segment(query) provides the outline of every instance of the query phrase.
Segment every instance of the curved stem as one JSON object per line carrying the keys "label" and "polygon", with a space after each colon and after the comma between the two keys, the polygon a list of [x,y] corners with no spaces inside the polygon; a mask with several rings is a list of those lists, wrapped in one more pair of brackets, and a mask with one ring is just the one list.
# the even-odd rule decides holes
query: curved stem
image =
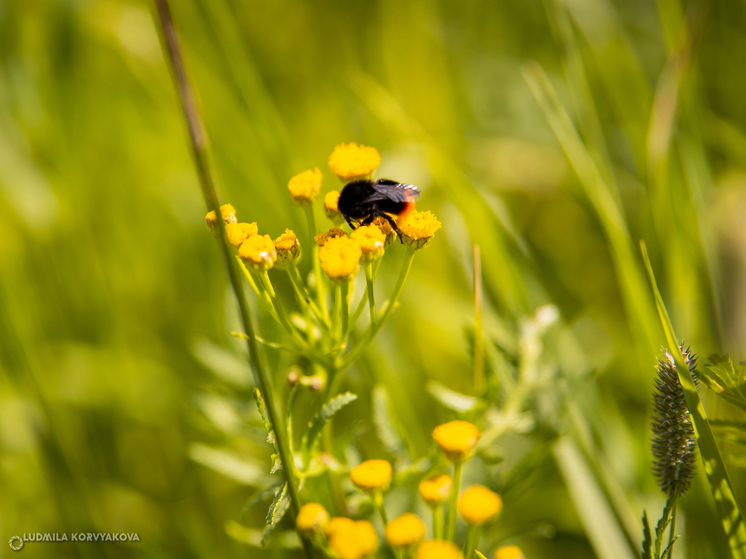
{"label": "curved stem", "polygon": [[387,515],[385,509],[385,505],[383,497],[382,491],[379,490],[374,493],[373,498],[373,503],[375,507],[380,515],[382,519],[384,526],[388,525]]}
{"label": "curved stem", "polygon": [[672,518],[670,526],[669,539],[669,543],[668,558],[673,557],[673,549],[674,543],[677,512],[676,499],[674,499],[672,506]]}
{"label": "curved stem", "polygon": [[471,559],[474,555],[474,551],[478,545],[480,526],[470,525],[467,534],[467,538],[464,549],[464,555],[465,559]]}
{"label": "curved stem", "polygon": [[302,305],[309,309],[322,326],[327,329],[329,328],[329,322],[326,316],[321,311],[311,297],[302,281],[302,279],[295,263],[291,263],[287,268],[288,276],[296,294]]}
{"label": "curved stem", "polygon": [[308,344],[300,335],[288,318],[280,301],[276,298],[274,289],[266,271],[263,271],[259,276],[267,292],[271,304],[275,312],[275,316],[280,323],[290,335],[294,342],[305,351],[310,351],[311,349]]}
{"label": "curved stem", "polygon": [[376,311],[374,289],[373,280],[374,282],[373,273],[373,265],[371,261],[363,265],[364,271],[366,278],[366,291],[369,304],[370,319],[372,324],[376,322]]}

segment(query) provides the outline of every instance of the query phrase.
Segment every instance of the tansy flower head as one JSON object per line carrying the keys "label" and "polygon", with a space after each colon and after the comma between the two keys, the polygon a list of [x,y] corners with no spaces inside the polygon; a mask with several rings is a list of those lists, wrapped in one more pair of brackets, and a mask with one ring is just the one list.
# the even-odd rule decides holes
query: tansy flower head
{"label": "tansy flower head", "polygon": [[335,223],[342,223],[343,217],[338,208],[338,202],[340,195],[340,191],[332,190],[325,195],[324,200],[324,206],[326,215],[328,219]]}
{"label": "tansy flower head", "polygon": [[307,535],[313,535],[320,532],[328,522],[329,518],[329,514],[323,506],[317,503],[306,503],[301,508],[296,518],[296,525],[299,531]]}
{"label": "tansy flower head", "polygon": [[525,559],[525,556],[522,551],[518,546],[514,545],[510,545],[506,546],[502,546],[495,551],[495,559]]}
{"label": "tansy flower head", "polygon": [[322,267],[330,279],[333,281],[342,283],[351,281],[357,273],[359,268],[359,262],[362,255],[362,250],[358,243],[346,237],[338,237],[327,241],[319,250],[319,256]]}
{"label": "tansy flower head", "polygon": [[330,547],[339,559],[360,559],[373,554],[376,550],[378,543],[378,537],[371,523],[362,519],[361,521],[350,521],[353,523],[338,526],[328,537]]}
{"label": "tansy flower head", "polygon": [[389,462],[385,460],[375,459],[365,461],[351,470],[350,474],[350,478],[355,485],[362,490],[369,492],[386,489],[390,483],[392,474],[392,468]]}
{"label": "tansy flower head", "polygon": [[372,178],[373,171],[377,168],[381,161],[378,151],[374,148],[361,145],[352,142],[348,144],[343,143],[336,146],[329,159],[329,166],[333,173],[339,177],[345,184],[356,180]]}
{"label": "tansy flower head", "polygon": [[352,519],[345,517],[332,517],[326,524],[324,528],[324,533],[327,538],[331,538],[332,535],[338,531],[345,530],[349,529],[353,527],[355,523]]}
{"label": "tansy flower head", "polygon": [[428,246],[436,231],[442,227],[441,223],[437,219],[430,211],[421,212],[413,210],[404,213],[398,218],[397,225],[401,233],[403,243],[413,248],[418,249],[423,248]]}
{"label": "tansy flower head", "polygon": [[455,420],[438,426],[433,430],[432,435],[441,450],[446,456],[450,460],[454,462],[460,462],[469,458],[478,441],[480,434],[479,429],[474,425],[468,422],[459,420]]}
{"label": "tansy flower head", "polygon": [[358,243],[362,250],[362,255],[361,260],[364,262],[370,262],[378,258],[383,255],[385,239],[385,235],[375,225],[368,225],[359,227],[351,233],[350,238]]}
{"label": "tansy flower head", "polygon": [[300,243],[293,231],[287,228],[284,233],[274,240],[274,245],[277,252],[277,266],[283,266],[298,259],[300,255]]}
{"label": "tansy flower head", "polygon": [[428,479],[421,481],[419,485],[419,492],[421,497],[429,507],[434,508],[446,501],[450,494],[452,485],[452,480],[450,476],[443,474],[433,476]]}
{"label": "tansy flower head", "polygon": [[273,241],[269,235],[254,235],[242,243],[239,248],[238,254],[242,261],[248,266],[258,271],[265,271],[273,267],[277,258],[277,253]]}
{"label": "tansy flower head", "polygon": [[492,491],[487,487],[479,485],[468,487],[462,494],[458,503],[458,511],[467,523],[474,525],[481,525],[495,518],[502,511],[502,501],[498,494]]}
{"label": "tansy flower head", "polygon": [[415,559],[463,559],[463,555],[460,549],[450,542],[442,540],[433,540],[429,541],[426,541],[420,544],[415,555]]}
{"label": "tansy flower head", "polygon": [[[220,208],[223,219],[225,224],[236,223],[237,219],[235,213],[235,208],[230,204],[223,204]],[[206,216],[206,224],[215,237],[219,237],[219,228],[216,217],[215,211],[209,211]]]}
{"label": "tansy flower head", "polygon": [[371,224],[375,226],[384,234],[385,238],[384,247],[388,247],[396,238],[396,233],[387,219],[378,215]]}
{"label": "tansy flower head", "polygon": [[228,223],[226,226],[226,233],[230,243],[237,248],[247,239],[252,236],[258,234],[257,223]]}
{"label": "tansy flower head", "polygon": [[329,240],[341,237],[347,237],[346,232],[341,229],[336,227],[331,227],[328,231],[320,233],[314,237],[314,241],[320,246],[324,246]]}
{"label": "tansy flower head", "polygon": [[417,544],[424,538],[425,532],[425,526],[421,519],[414,514],[410,513],[405,513],[388,523],[385,527],[385,537],[390,546],[400,548],[408,547]]}
{"label": "tansy flower head", "polygon": [[318,168],[311,170],[307,170],[291,178],[288,184],[288,189],[295,203],[301,205],[310,204],[315,199],[319,192],[322,180],[322,175]]}

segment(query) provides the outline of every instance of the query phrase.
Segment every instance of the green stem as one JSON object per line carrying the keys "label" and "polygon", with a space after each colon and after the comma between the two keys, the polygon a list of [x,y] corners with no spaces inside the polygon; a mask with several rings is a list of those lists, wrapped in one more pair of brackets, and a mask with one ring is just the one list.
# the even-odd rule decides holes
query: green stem
{"label": "green stem", "polygon": [[[171,68],[187,126],[196,169],[208,211],[215,212],[220,231],[221,247],[231,284],[238,303],[243,328],[248,336],[247,343],[250,362],[256,385],[264,396],[268,421],[273,425],[285,477],[287,481],[293,515],[297,515],[301,505],[293,459],[285,434],[282,415],[278,412],[273,395],[270,379],[259,358],[259,349],[256,339],[250,310],[246,302],[242,284],[232,256],[231,248],[228,241],[217,195],[214,185],[207,145],[207,137],[201,120],[195,95],[186,73],[180,45],[167,0],[155,0],[162,34],[162,45]],[[306,556],[311,559],[315,556],[313,548],[309,542],[299,534],[304,546]]]}
{"label": "green stem", "polygon": [[669,538],[669,547],[668,556],[669,558],[673,557],[673,551],[675,532],[677,512],[676,499],[674,498],[672,506],[672,518],[670,527]]}
{"label": "green stem", "polygon": [[319,307],[325,317],[327,314],[326,295],[326,291],[321,269],[320,261],[318,257],[318,252],[319,248],[314,239],[317,232],[316,222],[312,204],[303,205],[306,214],[310,237],[309,243],[312,245],[312,256],[313,268],[316,281],[316,291]]}
{"label": "green stem", "polygon": [[373,265],[371,261],[363,265],[364,272],[366,277],[366,287],[367,297],[369,304],[370,319],[371,323],[376,323],[376,310],[374,290]]}
{"label": "green stem", "polygon": [[379,514],[385,527],[388,523],[387,516],[385,509],[385,505],[382,491],[379,490],[374,493],[373,498],[373,503]]}
{"label": "green stem", "polygon": [[474,245],[473,249],[474,271],[474,280],[473,284],[474,296],[474,345],[473,349],[474,369],[474,384],[475,394],[479,396],[483,395],[485,384],[484,360],[483,321],[483,309],[482,288],[481,265],[480,250],[478,245]]}
{"label": "green stem", "polygon": [[470,559],[474,556],[474,551],[478,545],[478,543],[480,532],[480,527],[475,525],[469,525],[467,534],[467,538],[464,549],[464,553],[465,559]]}
{"label": "green stem", "polygon": [[340,313],[341,315],[341,329],[340,344],[343,350],[346,342],[346,339],[349,328],[349,282],[346,282],[340,285],[341,299]]}
{"label": "green stem", "polygon": [[415,249],[408,249],[405,255],[397,282],[390,298],[385,305],[383,311],[376,321],[371,323],[368,329],[354,349],[345,356],[338,365],[337,368],[343,370],[353,363],[357,358],[367,347],[386,321],[389,315],[393,309],[398,299],[408,276],[415,253]]}
{"label": "green stem", "polygon": [[433,521],[433,539],[442,539],[443,527],[443,507],[439,505],[432,510]]}
{"label": "green stem", "polygon": [[449,506],[446,517],[445,528],[445,539],[452,542],[454,541],[456,527],[457,509],[458,499],[460,491],[461,480],[462,474],[463,462],[456,462],[454,465],[454,470],[452,490],[449,500]]}
{"label": "green stem", "polygon": [[269,298],[270,303],[275,312],[275,317],[290,335],[294,342],[303,350],[309,352],[309,355],[313,353],[307,343],[300,335],[288,318],[280,301],[276,296],[270,279],[266,271],[259,273],[260,280],[264,286]]}
{"label": "green stem", "polygon": [[296,294],[302,305],[309,309],[322,326],[327,329],[329,328],[329,323],[328,319],[315,303],[306,289],[295,263],[291,263],[287,268],[288,276]]}

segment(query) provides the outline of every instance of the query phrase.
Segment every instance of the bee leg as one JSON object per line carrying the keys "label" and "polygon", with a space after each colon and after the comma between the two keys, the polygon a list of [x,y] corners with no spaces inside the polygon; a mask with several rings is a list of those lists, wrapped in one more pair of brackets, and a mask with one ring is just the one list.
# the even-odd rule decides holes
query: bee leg
{"label": "bee leg", "polygon": [[400,231],[396,223],[391,216],[383,212],[378,211],[375,215],[382,217],[387,220],[391,227],[396,232],[399,239],[403,245],[403,240],[402,240]]}
{"label": "bee leg", "polygon": [[370,225],[374,220],[377,216],[378,214],[374,212],[370,215],[364,219],[361,225],[364,226]]}
{"label": "bee leg", "polygon": [[353,222],[349,217],[345,216],[345,220],[346,220],[352,231],[353,231],[357,228],[356,227]]}

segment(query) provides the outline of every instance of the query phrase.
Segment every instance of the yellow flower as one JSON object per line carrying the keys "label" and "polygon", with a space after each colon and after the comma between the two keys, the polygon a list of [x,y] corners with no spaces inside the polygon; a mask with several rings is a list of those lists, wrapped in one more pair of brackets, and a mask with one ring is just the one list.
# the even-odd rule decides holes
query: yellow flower
{"label": "yellow flower", "polygon": [[318,255],[321,261],[322,267],[331,280],[342,283],[351,281],[357,274],[359,267],[359,262],[362,255],[362,251],[358,243],[346,237],[338,237],[327,241],[320,249]]}
{"label": "yellow flower", "polygon": [[452,485],[452,480],[450,476],[443,474],[433,476],[428,479],[421,481],[419,485],[419,492],[422,498],[429,507],[434,508],[438,506],[447,500],[450,494]]}
{"label": "yellow flower", "polygon": [[300,205],[309,204],[315,199],[319,192],[322,180],[322,175],[318,168],[311,170],[307,170],[291,178],[288,184],[288,189],[294,202]]}
{"label": "yellow flower", "polygon": [[475,485],[466,489],[462,494],[458,503],[458,511],[467,523],[474,525],[481,525],[493,519],[498,516],[502,509],[502,501],[498,494],[486,487],[481,485]]}
{"label": "yellow flower", "polygon": [[285,232],[276,239],[274,241],[274,245],[277,252],[277,262],[278,268],[299,258],[300,254],[300,243],[293,231],[286,228]]}
{"label": "yellow flower", "polygon": [[442,227],[441,223],[437,219],[430,211],[421,212],[413,210],[401,215],[397,221],[397,225],[401,233],[403,243],[413,248],[418,249],[423,248],[428,246],[436,231]]}
{"label": "yellow flower", "polygon": [[358,243],[362,250],[362,255],[361,260],[364,262],[370,262],[378,258],[383,255],[384,248],[385,236],[378,227],[371,225],[359,227],[351,233],[350,238]]}
{"label": "yellow flower", "polygon": [[373,220],[372,225],[376,226],[384,235],[385,237],[384,247],[388,247],[396,238],[396,233],[391,226],[388,220],[380,216],[378,216]]}
{"label": "yellow flower", "polygon": [[372,178],[373,171],[377,168],[381,161],[378,151],[374,148],[361,145],[352,142],[348,144],[343,143],[336,146],[329,159],[329,166],[333,173],[339,177],[345,184],[359,179]]}
{"label": "yellow flower", "polygon": [[324,200],[324,205],[326,216],[335,223],[342,223],[343,217],[338,208],[338,202],[340,195],[340,191],[332,190],[325,195]]}
{"label": "yellow flower", "polygon": [[329,545],[335,554],[340,559],[361,559],[374,553],[378,544],[378,537],[371,523],[364,520],[362,520],[338,525],[334,531],[329,534]]}
{"label": "yellow flower", "polygon": [[480,434],[479,429],[471,423],[459,420],[455,420],[438,426],[433,430],[432,435],[441,450],[446,456],[450,460],[454,462],[460,462],[465,460],[470,456],[478,441]]}
{"label": "yellow flower", "polygon": [[509,545],[507,546],[503,546],[499,548],[495,551],[495,559],[525,559],[525,555],[523,554],[521,549],[517,546],[513,545]]}
{"label": "yellow flower", "polygon": [[450,542],[441,540],[432,540],[424,542],[419,546],[415,555],[415,559],[463,559],[463,555],[460,549]]}
{"label": "yellow flower", "polygon": [[329,520],[329,514],[323,506],[317,503],[306,503],[301,508],[296,518],[296,525],[299,531],[310,536],[316,534],[322,530]]}
{"label": "yellow flower", "polygon": [[226,233],[230,243],[237,248],[247,239],[250,237],[258,234],[257,224],[255,223],[230,223],[226,224]]}
{"label": "yellow flower", "polygon": [[277,253],[273,241],[269,235],[255,235],[250,237],[240,245],[238,253],[243,262],[248,266],[258,271],[265,271],[273,267],[277,258]]}
{"label": "yellow flower", "polygon": [[418,543],[424,538],[425,532],[425,526],[421,519],[414,514],[410,513],[405,513],[388,523],[385,527],[385,537],[390,546],[402,548],[411,546]]}
{"label": "yellow flower", "polygon": [[390,483],[392,474],[392,468],[389,462],[385,460],[375,459],[365,461],[351,470],[350,474],[350,478],[355,485],[362,490],[369,492],[379,490],[386,489]]}
{"label": "yellow flower", "polygon": [[[220,208],[223,219],[225,224],[236,223],[237,219],[235,213],[235,208],[230,204],[223,204]],[[217,223],[216,215],[215,211],[209,211],[206,216],[206,224],[215,237],[219,237],[219,227]]]}
{"label": "yellow flower", "polygon": [[324,246],[329,240],[341,237],[347,237],[346,232],[341,229],[336,227],[331,227],[328,231],[320,233],[314,237],[314,241],[320,246]]}
{"label": "yellow flower", "polygon": [[326,524],[324,528],[324,533],[327,538],[331,538],[333,534],[339,531],[347,530],[353,527],[355,523],[352,519],[345,517],[332,517]]}

